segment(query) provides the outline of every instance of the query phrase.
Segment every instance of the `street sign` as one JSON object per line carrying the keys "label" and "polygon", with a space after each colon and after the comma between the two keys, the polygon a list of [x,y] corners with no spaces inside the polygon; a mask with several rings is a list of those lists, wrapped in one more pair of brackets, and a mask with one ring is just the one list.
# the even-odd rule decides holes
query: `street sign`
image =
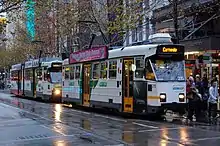
{"label": "street sign", "polygon": [[210,64],[212,62],[212,58],[210,54],[209,53],[205,53],[203,56],[203,63],[206,64]]}

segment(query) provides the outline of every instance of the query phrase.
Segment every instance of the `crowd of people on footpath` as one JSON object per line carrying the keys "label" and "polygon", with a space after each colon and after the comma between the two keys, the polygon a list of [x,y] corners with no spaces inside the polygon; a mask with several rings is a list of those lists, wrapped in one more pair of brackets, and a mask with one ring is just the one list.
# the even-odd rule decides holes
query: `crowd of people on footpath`
{"label": "crowd of people on footpath", "polygon": [[217,109],[218,95],[219,97],[218,90],[218,81],[216,77],[212,79],[210,83],[209,82],[206,73],[201,79],[200,75],[196,75],[194,78],[192,75],[187,79],[186,92],[186,96],[188,100],[188,113],[187,118],[189,121],[193,121],[193,115],[195,115],[196,119],[196,121],[204,120],[205,119],[204,115],[205,116],[210,120],[217,117]]}

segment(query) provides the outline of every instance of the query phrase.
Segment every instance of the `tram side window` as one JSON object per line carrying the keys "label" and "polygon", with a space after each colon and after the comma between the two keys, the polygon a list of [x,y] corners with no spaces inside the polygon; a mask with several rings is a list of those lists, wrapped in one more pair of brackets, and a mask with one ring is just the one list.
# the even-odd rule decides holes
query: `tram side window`
{"label": "tram side window", "polygon": [[155,80],[155,76],[153,72],[153,70],[150,64],[149,60],[146,60],[146,69],[145,67],[146,71],[146,79],[149,80]]}
{"label": "tram side window", "polygon": [[135,62],[136,60],[135,65],[136,65],[135,76],[137,78],[143,78],[144,74],[144,59],[140,57],[141,58],[136,58]]}
{"label": "tram side window", "polygon": [[70,73],[70,67],[65,67],[65,79],[69,79]]}
{"label": "tram side window", "polygon": [[36,70],[36,76],[38,80],[42,80],[42,70],[43,69],[39,68],[37,69]]}
{"label": "tram side window", "polygon": [[100,76],[101,79],[107,79],[107,74],[108,66],[108,62],[101,62]]}
{"label": "tram side window", "polygon": [[11,79],[16,81],[17,79],[18,81],[18,71],[13,71],[11,74]]}
{"label": "tram side window", "polygon": [[100,64],[98,63],[94,63],[93,66],[93,79],[99,79],[100,73]]}
{"label": "tram side window", "polygon": [[26,69],[25,72],[25,79],[28,80],[32,80],[33,78],[33,73],[31,69]]}
{"label": "tram side window", "polygon": [[75,69],[75,79],[79,79],[80,77],[80,66],[76,66]]}
{"label": "tram side window", "polygon": [[115,60],[113,61],[109,61],[109,78],[112,79],[116,79],[117,71],[117,61]]}
{"label": "tram side window", "polygon": [[70,68],[70,80],[74,80],[75,67],[73,66],[71,67]]}

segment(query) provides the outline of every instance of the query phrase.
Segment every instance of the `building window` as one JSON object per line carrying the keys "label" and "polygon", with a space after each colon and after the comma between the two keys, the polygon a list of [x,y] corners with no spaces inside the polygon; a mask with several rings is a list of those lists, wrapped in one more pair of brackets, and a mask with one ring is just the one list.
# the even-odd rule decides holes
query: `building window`
{"label": "building window", "polygon": [[112,60],[114,61],[109,61],[109,78],[112,79],[116,79],[117,71],[117,60]]}
{"label": "building window", "polygon": [[74,80],[75,67],[73,66],[71,67],[70,68],[70,80]]}
{"label": "building window", "polygon": [[93,66],[93,79],[99,79],[100,73],[100,63],[94,63]]}
{"label": "building window", "polygon": [[145,26],[146,36],[146,40],[148,40],[149,34],[149,18],[146,18]]}
{"label": "building window", "polygon": [[135,29],[133,30],[132,31],[132,42],[136,42],[136,29]]}
{"label": "building window", "polygon": [[137,58],[135,60],[136,69],[135,72],[135,77],[138,78],[143,78],[144,74],[144,59],[141,57]]}
{"label": "building window", "polygon": [[103,79],[107,79],[107,76],[108,64],[107,62],[101,62],[100,78]]}
{"label": "building window", "polygon": [[33,73],[32,69],[26,69],[25,72],[25,80],[32,80],[33,78]]}
{"label": "building window", "polygon": [[139,36],[139,41],[143,41],[143,35],[142,30],[143,32],[143,26],[141,24],[138,28],[139,35],[138,38]]}
{"label": "building window", "polygon": [[80,66],[75,66],[75,79],[79,79],[80,77]]}

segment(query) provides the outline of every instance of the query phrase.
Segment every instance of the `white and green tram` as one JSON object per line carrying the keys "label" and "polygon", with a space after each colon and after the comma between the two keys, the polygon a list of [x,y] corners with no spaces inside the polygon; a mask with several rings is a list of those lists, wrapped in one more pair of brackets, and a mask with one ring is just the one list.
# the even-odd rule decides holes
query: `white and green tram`
{"label": "white and green tram", "polygon": [[39,65],[39,59],[34,60],[25,62],[23,68],[23,92],[23,96],[31,98],[37,98],[41,99],[45,101],[53,101],[60,102],[61,100],[62,89],[61,85],[62,79],[62,61],[60,60],[56,60],[56,58],[51,58],[44,61],[42,61]]}
{"label": "white and green tram", "polygon": [[130,46],[112,50],[108,50],[107,47],[98,47],[83,51],[71,53],[69,59],[64,60],[63,64],[62,93],[62,99],[64,103],[73,103],[87,107],[116,109],[121,112],[139,114],[160,113],[164,113],[165,109],[179,112],[184,111],[186,104],[186,84],[184,58],[184,46],[181,45],[167,44],[160,45],[156,44],[147,44],[149,45]]}

